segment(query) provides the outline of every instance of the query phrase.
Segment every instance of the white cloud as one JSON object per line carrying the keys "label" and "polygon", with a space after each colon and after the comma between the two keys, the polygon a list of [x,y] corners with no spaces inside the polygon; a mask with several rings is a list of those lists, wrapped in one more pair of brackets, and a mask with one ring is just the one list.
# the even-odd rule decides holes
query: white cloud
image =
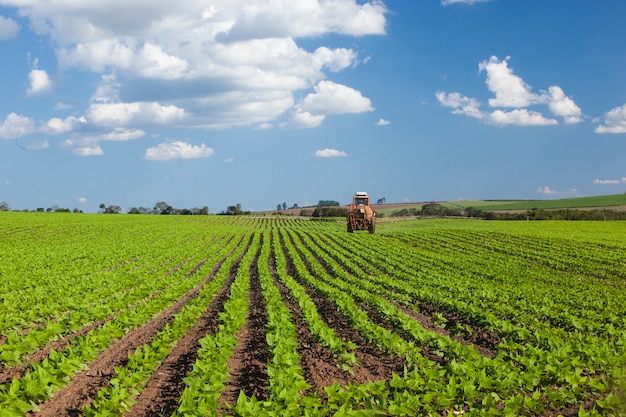
{"label": "white cloud", "polygon": [[[219,128],[276,122],[287,115],[297,113],[301,123],[310,114],[307,126],[319,125],[325,115],[369,111],[372,103],[350,87],[334,89],[345,106],[332,108],[316,90],[306,103],[297,103],[295,97],[303,97],[331,72],[344,71],[368,60],[358,57],[357,49],[350,46],[354,41],[347,39],[348,47],[324,45],[333,33],[351,36],[385,35],[387,9],[381,0],[268,0],[260,1],[242,0],[203,2],[185,0],[176,2],[141,0],[113,0],[106,2],[77,2],[73,0],[59,0],[52,2],[5,0],[3,4],[16,7],[39,36],[47,36],[56,47],[58,66],[63,69],[77,68],[100,74],[102,79],[83,115],[93,129],[117,127],[127,128],[176,123],[183,119],[188,127]],[[44,91],[47,73],[32,71],[31,94]],[[299,45],[301,38],[314,37],[322,44],[311,52]]]}
{"label": "white cloud", "polygon": [[19,115],[13,112],[8,115],[0,125],[0,139],[13,139],[32,133],[36,131],[35,122],[31,119],[25,116]]}
{"label": "white cloud", "polygon": [[560,191],[553,189],[552,188],[548,186],[543,186],[545,187],[540,187],[537,191],[537,193],[542,194],[546,196],[550,196],[554,197],[555,196],[574,195],[579,194],[579,190],[575,189],[572,189],[568,191]]}
{"label": "white cloud", "polygon": [[325,115],[312,115],[311,113],[302,111],[295,111],[289,121],[281,123],[279,126],[283,128],[313,128],[318,126],[322,123],[325,118]]}
{"label": "white cloud", "polygon": [[561,88],[557,86],[549,86],[549,109],[554,115],[563,117],[566,124],[572,124],[581,122],[582,111],[574,102],[571,98],[567,97]]}
{"label": "white cloud", "polygon": [[488,124],[500,125],[533,126],[546,126],[559,124],[557,120],[546,116],[539,111],[527,109],[531,106],[546,105],[554,115],[562,117],[566,124],[579,123],[582,119],[582,111],[570,97],[566,96],[563,90],[558,86],[550,86],[547,92],[543,91],[539,94],[534,93],[529,85],[520,77],[514,74],[508,64],[509,56],[501,61],[493,55],[489,60],[485,60],[479,63],[479,72],[487,72],[486,84],[489,91],[496,95],[488,100],[489,106],[498,108],[490,112],[485,111],[480,108],[481,104],[477,99],[465,96],[458,92],[447,93],[439,91],[434,94],[442,106],[452,108],[452,114],[461,114],[478,119]]}
{"label": "white cloud", "polygon": [[369,112],[374,110],[370,100],[362,95],[359,91],[346,86],[329,81],[322,81],[314,87],[315,92],[308,95],[304,98],[300,104],[301,109],[314,115],[322,115]]}
{"label": "white cloud", "polygon": [[154,147],[147,149],[145,153],[145,158],[149,160],[163,160],[180,159],[203,158],[212,156],[214,154],[214,150],[204,144],[198,146],[182,141],[174,141],[170,142],[162,143]]}
{"label": "white cloud", "polygon": [[50,92],[52,89],[52,81],[46,71],[35,68],[31,70],[28,77],[29,79],[29,86],[27,90],[27,96],[34,96],[44,94]]}
{"label": "white cloud", "polygon": [[462,114],[479,119],[483,119],[485,115],[479,108],[480,104],[476,99],[467,97],[457,92],[447,93],[439,91],[435,95],[441,105],[455,109],[451,112],[454,114]]}
{"label": "white cloud", "polygon": [[87,203],[87,198],[83,197],[79,197],[77,201],[78,203],[82,204]]}
{"label": "white cloud", "polygon": [[604,123],[596,127],[595,132],[598,133],[626,133],[626,103],[623,106],[615,108],[606,113],[604,119]]}
{"label": "white cloud", "polygon": [[509,56],[500,62],[497,57],[493,56],[488,60],[482,61],[479,65],[479,72],[485,71],[487,75],[486,83],[489,90],[495,94],[495,98],[488,99],[490,107],[512,107],[517,108],[526,107],[532,104],[539,103],[546,100],[542,96],[532,93],[532,88],[523,81],[522,78],[514,74],[511,68],[508,67]]}
{"label": "white cloud", "polygon": [[110,132],[103,135],[101,137],[102,140],[113,141],[125,141],[137,139],[142,137],[146,135],[145,131],[138,129],[127,129],[119,127]]}
{"label": "white cloud", "polygon": [[339,157],[346,157],[348,156],[346,152],[334,149],[326,148],[325,149],[317,150],[313,155],[316,157],[324,158]]}
{"label": "white cloud", "polygon": [[51,134],[56,134],[65,133],[69,132],[73,130],[78,126],[86,123],[85,118],[79,117],[70,116],[64,119],[56,118],[52,118],[39,127],[39,130],[44,133]]}
{"label": "white cloud", "polygon": [[376,125],[379,126],[386,126],[391,124],[391,122],[382,118],[381,118],[377,121]]}
{"label": "white cloud", "polygon": [[318,36],[327,33],[337,33],[356,36],[385,33],[385,23],[384,15],[387,11],[382,1],[375,1],[359,4],[354,0],[340,1],[327,1],[311,0],[294,2],[282,0],[269,0],[263,5],[256,2],[246,2],[237,5],[240,9],[238,18],[224,36],[228,41],[255,38],[307,37]]}
{"label": "white cloud", "polygon": [[606,180],[594,179],[593,184],[598,185],[604,185],[619,184],[620,182],[620,180]]}
{"label": "white cloud", "polygon": [[558,124],[557,120],[545,118],[541,113],[536,112],[525,109],[516,109],[511,111],[495,110],[487,116],[488,123],[499,125],[535,126],[545,126]]}
{"label": "white cloud", "polygon": [[86,119],[99,126],[124,126],[136,124],[156,124],[160,125],[172,123],[180,120],[185,117],[185,111],[173,105],[164,105],[154,102],[149,103],[139,102],[131,103],[95,103],[90,106],[86,114]]}
{"label": "white cloud", "polygon": [[15,38],[20,28],[19,24],[10,18],[6,18],[0,15],[0,40],[5,40]]}
{"label": "white cloud", "polygon": [[467,4],[471,5],[482,2],[487,2],[492,0],[442,0],[441,3],[444,7],[445,6],[456,4]]}

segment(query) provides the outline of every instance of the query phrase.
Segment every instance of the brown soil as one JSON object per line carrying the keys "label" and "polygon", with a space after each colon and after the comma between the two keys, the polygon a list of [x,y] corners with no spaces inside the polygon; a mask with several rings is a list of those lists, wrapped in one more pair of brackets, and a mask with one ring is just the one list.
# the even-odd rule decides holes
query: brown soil
{"label": "brown soil", "polygon": [[373,344],[367,341],[352,325],[349,321],[340,311],[338,305],[317,289],[311,287],[298,275],[287,253],[289,272],[305,289],[309,296],[316,305],[319,313],[327,325],[332,328],[343,341],[353,341],[358,347],[354,353],[358,360],[358,365],[354,367],[352,381],[359,383],[366,383],[383,379],[390,379],[394,373],[402,374],[407,361],[403,358],[388,354]]}
{"label": "brown soil", "polygon": [[253,396],[262,400],[268,397],[268,386],[267,363],[270,358],[269,350],[266,342],[265,331],[267,320],[267,313],[259,279],[257,264],[260,247],[250,268],[250,281],[249,304],[248,312],[244,326],[237,336],[238,343],[228,361],[228,366],[230,378],[225,387],[220,398],[220,403],[235,405],[240,391],[249,397]]}
{"label": "brown soil", "polygon": [[[230,288],[236,276],[236,267],[240,261],[241,257],[234,263],[228,278],[220,290],[213,299],[199,319],[177,343],[160,365],[155,371],[153,377],[148,380],[142,392],[128,414],[137,417],[148,417],[158,415],[171,415],[178,407],[178,402],[186,385],[183,380],[191,370],[197,357],[197,352],[200,348],[199,341],[208,334],[214,334],[218,329],[218,316],[230,294]],[[208,278],[213,278],[230,253],[221,260],[215,264]]]}
{"label": "brown soil", "polygon": [[[120,340],[114,343],[99,355],[97,359],[89,365],[89,370],[76,373],[69,384],[55,394],[52,398],[40,405],[40,412],[37,416],[46,417],[73,416],[82,414],[83,406],[91,403],[91,399],[97,391],[107,385],[112,377],[114,367],[125,365],[129,355],[137,348],[147,343],[169,322],[178,314],[189,300],[196,297],[203,286],[213,278],[211,274],[197,286],[179,299],[170,307],[144,325],[129,332]],[[27,415],[34,415],[32,412]]]}
{"label": "brown soil", "polygon": [[437,312],[443,315],[448,322],[448,328],[454,328],[458,322],[458,324],[467,326],[472,329],[470,334],[464,334],[462,338],[470,342],[491,352],[489,356],[494,356],[497,351],[497,347],[501,342],[499,335],[460,317],[452,312],[443,311],[436,306],[426,302],[418,300],[415,300],[415,304],[419,304],[419,310],[425,314],[431,315]]}

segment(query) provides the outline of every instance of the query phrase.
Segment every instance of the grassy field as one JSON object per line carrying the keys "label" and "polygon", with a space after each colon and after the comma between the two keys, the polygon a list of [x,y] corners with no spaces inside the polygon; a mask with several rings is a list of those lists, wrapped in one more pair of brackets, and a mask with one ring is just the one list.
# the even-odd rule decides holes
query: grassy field
{"label": "grassy field", "polygon": [[[464,209],[470,207],[481,210],[486,211],[525,210],[535,209],[600,208],[605,207],[609,208],[613,207],[626,206],[626,194],[573,198],[550,200],[465,200],[436,202],[448,208]],[[389,204],[375,205],[376,212],[388,216],[401,209],[419,208],[425,203],[408,203],[404,204]]]}
{"label": "grassy field", "polygon": [[496,221],[441,219],[381,222],[377,234],[347,233],[344,221],[318,221],[296,216],[182,216],[51,213],[0,213],[0,416],[135,416],[414,416],[624,416],[626,380],[626,222]]}

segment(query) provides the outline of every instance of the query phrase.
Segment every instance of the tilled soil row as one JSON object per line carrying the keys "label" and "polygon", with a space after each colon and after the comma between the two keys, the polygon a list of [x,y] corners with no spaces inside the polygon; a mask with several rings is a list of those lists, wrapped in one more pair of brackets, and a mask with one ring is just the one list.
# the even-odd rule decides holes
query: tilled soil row
{"label": "tilled soil row", "polygon": [[434,313],[439,313],[443,315],[449,323],[450,327],[454,327],[457,323],[469,327],[471,330],[471,334],[465,334],[462,338],[481,348],[488,351],[490,356],[493,357],[497,354],[497,347],[501,342],[499,335],[469,321],[451,312],[442,310],[433,304],[419,300],[413,300],[419,307],[419,311],[432,317]]}
{"label": "tilled soil row", "polygon": [[306,381],[312,386],[311,391],[323,392],[323,387],[331,385],[337,381],[343,388],[355,379],[346,371],[339,368],[336,362],[337,360],[330,350],[323,347],[309,329],[303,318],[303,313],[298,303],[291,295],[288,289],[282,281],[278,278],[273,250],[270,257],[270,270],[274,279],[274,283],[280,291],[283,301],[291,313],[293,322],[296,329],[297,337],[299,342],[298,353],[300,357],[300,364]]}
{"label": "tilled soil row", "polygon": [[[207,335],[216,333],[219,326],[219,315],[230,295],[230,288],[236,276],[236,271],[243,254],[233,263],[226,282],[210,303],[205,311],[198,320],[177,343],[167,356],[157,368],[152,376],[146,383],[143,390],[128,414],[134,417],[148,417],[158,415],[171,415],[178,407],[179,400],[185,388],[184,379],[192,369],[197,357],[197,352],[200,348],[199,340]],[[213,266],[210,276],[214,277],[232,251]]]}
{"label": "tilled soil row", "polygon": [[491,349],[460,336],[453,334],[449,331],[434,322],[432,316],[414,310],[408,306],[402,305],[396,305],[399,309],[418,323],[427,330],[442,336],[447,336],[465,345],[472,346],[483,356],[490,358],[494,358],[497,354],[496,349]]}
{"label": "tilled soil row", "polygon": [[[333,329],[340,338],[345,341],[352,341],[358,346],[355,352],[359,364],[353,368],[353,381],[360,384],[391,378],[394,373],[403,374],[406,363],[405,359],[397,356],[387,354],[374,344],[366,340],[352,325],[349,321],[340,311],[339,306],[317,288],[313,288],[303,279],[298,274],[289,253],[286,253],[288,273],[302,285],[309,296],[315,304],[319,313],[326,324]],[[311,273],[310,266],[305,262]]]}
{"label": "tilled soil row", "polygon": [[267,372],[267,363],[270,359],[270,354],[266,339],[266,326],[268,321],[266,307],[259,278],[258,267],[258,258],[260,254],[260,249],[263,244],[262,240],[249,269],[250,279],[249,306],[244,326],[237,336],[238,343],[228,361],[228,366],[230,378],[225,387],[220,398],[220,403],[223,404],[222,408],[235,404],[241,390],[248,397],[254,395],[258,399],[263,400],[268,398],[269,378]]}
{"label": "tilled soil row", "polygon": [[[94,395],[102,388],[107,385],[114,374],[113,369],[117,366],[122,366],[128,361],[128,356],[137,348],[147,343],[173,319],[191,299],[197,297],[200,291],[214,276],[214,271],[199,284],[179,299],[171,306],[142,326],[131,331],[104,351],[100,353],[97,359],[89,365],[89,370],[76,373],[69,384],[59,391],[50,399],[39,405],[40,409],[39,417],[48,417],[73,416],[82,414],[82,406],[90,404]],[[32,412],[28,416],[35,416]]]}
{"label": "tilled soil row", "polygon": [[[475,325],[450,312],[444,312],[433,305],[416,299],[415,302],[419,307],[420,311],[418,312],[406,306],[395,304],[399,309],[410,317],[415,320],[426,329],[433,332],[444,336],[448,336],[452,339],[466,345],[472,345],[485,357],[494,358],[497,354],[497,346],[501,341],[498,335],[485,329],[480,326]],[[433,313],[441,313],[448,321],[450,327],[454,327],[458,323],[469,327],[472,330],[463,334],[453,333],[436,323],[433,319]],[[378,324],[386,323],[380,315],[374,312],[370,307],[368,315],[378,317]],[[391,330],[393,330],[388,323],[385,327]],[[336,244],[339,243],[335,240],[330,240]],[[319,262],[326,268],[323,262]],[[387,274],[387,271],[381,270]]]}
{"label": "tilled soil row", "polygon": [[[33,369],[32,364],[42,361],[49,356],[51,350],[59,351],[64,349],[70,341],[78,337],[87,335],[91,331],[102,326],[116,317],[122,310],[119,310],[103,320],[97,321],[83,327],[78,331],[67,334],[60,338],[49,343],[28,356],[21,364],[14,366],[5,368],[0,371],[0,384],[5,383],[14,378],[20,378]],[[128,310],[136,307],[155,298],[161,294],[163,290],[159,290],[136,302],[125,307],[123,310]],[[186,278],[194,274],[206,263],[206,259],[194,266],[185,276]],[[183,261],[170,270],[166,275],[169,276],[181,267],[188,261]],[[25,334],[27,334],[29,329],[25,329]]]}

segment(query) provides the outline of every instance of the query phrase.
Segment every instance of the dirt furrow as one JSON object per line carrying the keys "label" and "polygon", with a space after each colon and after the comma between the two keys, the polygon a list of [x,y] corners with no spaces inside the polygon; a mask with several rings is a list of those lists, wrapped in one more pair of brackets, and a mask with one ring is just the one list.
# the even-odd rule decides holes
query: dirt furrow
{"label": "dirt furrow", "polygon": [[259,279],[257,264],[261,246],[262,240],[249,269],[250,278],[249,305],[247,316],[244,326],[237,336],[238,343],[228,361],[228,366],[230,378],[225,387],[220,398],[220,403],[234,405],[241,390],[248,397],[254,396],[258,399],[266,399],[268,395],[269,378],[267,374],[267,363],[270,357],[269,350],[267,345],[265,332],[267,321],[267,313],[264,299]]}
{"label": "dirt furrow", "polygon": [[415,300],[415,304],[419,306],[419,311],[431,317],[436,313],[440,313],[447,321],[446,327],[453,329],[459,324],[459,327],[464,328],[464,335],[455,335],[460,338],[474,345],[486,356],[493,357],[497,354],[497,347],[501,341],[499,335],[469,321],[451,312],[443,310],[432,304],[419,300]]}
{"label": "dirt furrow", "polygon": [[[139,347],[147,343],[169,322],[178,314],[189,300],[196,297],[203,286],[213,278],[210,274],[199,284],[179,299],[171,306],[142,326],[129,332],[121,339],[99,354],[98,358],[89,365],[89,370],[76,373],[69,384],[59,391],[50,399],[39,405],[40,409],[39,417],[47,417],[72,416],[81,414],[83,405],[89,404],[96,392],[108,384],[113,375],[114,367],[121,366],[127,362],[129,354]],[[36,415],[32,413],[28,415]]]}
{"label": "dirt furrow", "polygon": [[291,295],[287,287],[277,278],[273,252],[270,257],[270,270],[273,275],[275,284],[281,293],[283,301],[291,313],[293,322],[296,329],[299,344],[298,353],[300,356],[300,364],[303,370],[304,376],[308,383],[312,385],[311,391],[323,392],[323,387],[330,385],[337,382],[344,388],[353,378],[349,373],[339,368],[336,362],[337,360],[334,356],[331,351],[323,347],[309,329],[303,318],[302,310],[297,302]]}
{"label": "dirt furrow", "polygon": [[[209,334],[213,334],[218,330],[219,322],[219,315],[230,294],[230,289],[236,275],[231,270],[228,279],[210,303],[199,319],[179,341],[155,371],[154,375],[148,380],[142,392],[128,414],[134,417],[148,417],[158,415],[171,415],[178,407],[179,400],[185,388],[184,379],[193,367],[197,357],[197,352],[200,347],[199,340]],[[210,274],[213,278],[230,253],[214,266]]]}
{"label": "dirt furrow", "polygon": [[353,381],[362,384],[383,379],[390,379],[394,373],[403,373],[406,362],[403,358],[397,356],[389,355],[372,343],[368,342],[352,325],[349,321],[340,311],[338,305],[318,289],[312,287],[303,279],[299,277],[291,259],[291,254],[285,253],[287,259],[288,271],[305,289],[309,296],[316,305],[319,313],[327,325],[332,328],[342,340],[354,342],[358,346],[355,352],[359,364],[353,368]]}

